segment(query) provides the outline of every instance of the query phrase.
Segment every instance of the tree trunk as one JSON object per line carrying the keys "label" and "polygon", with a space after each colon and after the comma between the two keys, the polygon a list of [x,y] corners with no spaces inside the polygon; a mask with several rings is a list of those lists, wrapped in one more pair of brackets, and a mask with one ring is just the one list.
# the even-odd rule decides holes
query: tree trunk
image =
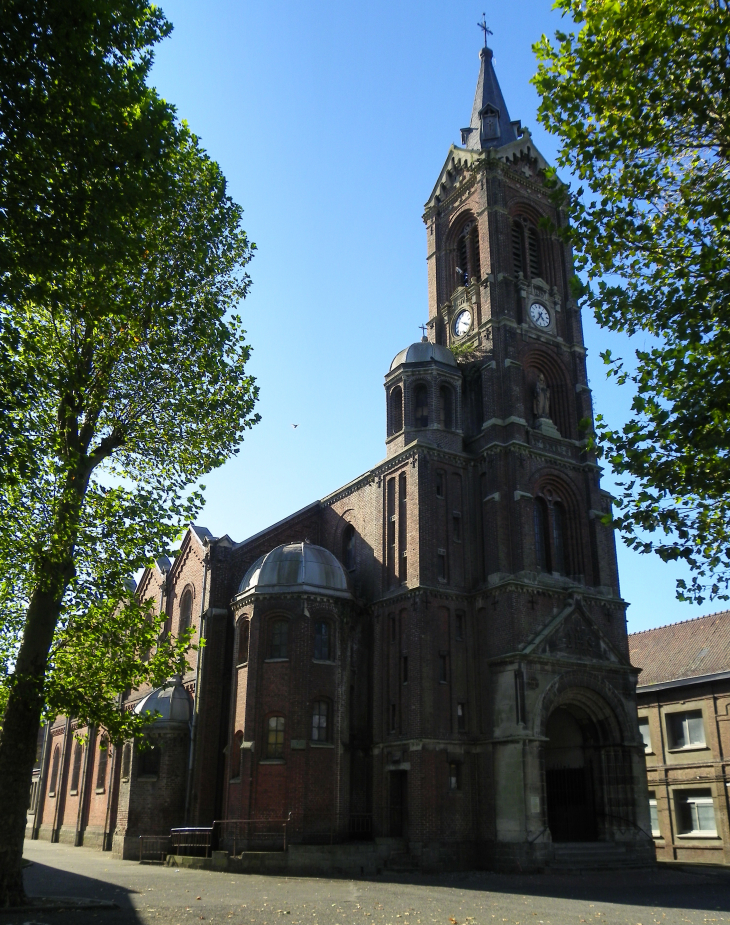
{"label": "tree trunk", "polygon": [[78,518],[85,489],[84,481],[81,494],[74,485],[61,499],[51,536],[61,539],[57,546],[46,551],[44,560],[37,564],[38,581],[27,610],[24,631],[13,674],[0,737],[0,882],[0,908],[23,904],[26,900],[21,866],[31,780],[44,698],[44,683],[48,657],[66,589],[74,573],[73,553],[77,534]]}

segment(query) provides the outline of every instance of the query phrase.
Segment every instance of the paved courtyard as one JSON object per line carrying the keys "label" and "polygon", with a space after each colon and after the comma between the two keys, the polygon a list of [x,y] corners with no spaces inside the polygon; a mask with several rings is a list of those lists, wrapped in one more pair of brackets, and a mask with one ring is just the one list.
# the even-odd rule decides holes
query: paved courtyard
{"label": "paved courtyard", "polygon": [[673,925],[730,923],[730,871],[690,871],[674,868],[613,874],[528,876],[481,873],[377,878],[359,880],[225,874],[149,866],[111,860],[110,854],[38,841],[26,843],[25,857],[31,862],[25,873],[28,892],[36,896],[65,896],[115,901],[119,908],[56,912],[0,913],[0,921],[21,925],[81,925],[102,922],[112,925],[191,925],[200,921],[238,925],[505,925]]}

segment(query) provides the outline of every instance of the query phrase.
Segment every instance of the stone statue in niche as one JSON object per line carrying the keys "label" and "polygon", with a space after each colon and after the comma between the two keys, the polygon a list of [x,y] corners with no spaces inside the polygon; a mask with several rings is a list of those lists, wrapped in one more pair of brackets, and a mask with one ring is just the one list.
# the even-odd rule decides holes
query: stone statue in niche
{"label": "stone statue in niche", "polygon": [[534,414],[537,419],[546,418],[550,419],[550,389],[546,382],[544,375],[539,372],[533,395],[533,410]]}

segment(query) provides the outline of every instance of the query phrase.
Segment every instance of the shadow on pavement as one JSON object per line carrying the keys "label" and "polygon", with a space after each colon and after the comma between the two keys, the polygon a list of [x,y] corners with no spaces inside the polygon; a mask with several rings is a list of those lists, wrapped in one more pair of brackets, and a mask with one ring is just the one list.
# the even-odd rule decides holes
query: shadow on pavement
{"label": "shadow on pavement", "polygon": [[59,898],[75,900],[103,900],[115,902],[118,908],[75,908],[55,911],[32,905],[22,911],[12,912],[0,911],[0,921],[9,923],[22,922],[31,925],[45,925],[49,923],[82,923],[103,922],[112,925],[136,925],[140,920],[130,898],[133,891],[99,880],[33,861],[24,871],[24,881],[27,895],[31,899],[42,899]]}

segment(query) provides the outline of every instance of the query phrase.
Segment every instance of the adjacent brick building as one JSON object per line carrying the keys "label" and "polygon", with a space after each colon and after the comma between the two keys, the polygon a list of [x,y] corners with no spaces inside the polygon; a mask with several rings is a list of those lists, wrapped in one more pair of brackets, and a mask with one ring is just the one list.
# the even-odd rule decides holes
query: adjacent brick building
{"label": "adjacent brick building", "polygon": [[629,640],[632,662],[642,669],[638,690],[639,723],[645,747],[652,831],[658,857],[663,859],[730,864],[730,832],[728,798],[730,759],[730,612],[719,613],[630,635]]}
{"label": "adjacent brick building", "polygon": [[[571,256],[550,226],[564,223],[545,186],[545,162],[527,131],[511,121],[485,46],[470,124],[449,154],[425,209],[429,288],[428,335],[395,356],[385,377],[386,458],[351,483],[241,543],[191,527],[174,562],[162,560],[142,578],[138,593],[159,602],[173,634],[191,623],[208,641],[173,688],[180,710],[189,694],[190,724],[165,722],[150,734],[161,756],[154,760],[129,745],[111,750],[102,775],[98,747],[80,752],[85,777],[76,774],[77,751],[69,723],[57,722],[43,750],[35,831],[45,837],[84,840],[132,856],[137,835],[160,833],[174,823],[209,824],[215,819],[288,819],[290,840],[306,841],[324,833],[392,838],[393,848],[424,869],[469,866],[539,868],[556,862],[577,841],[598,861],[637,863],[653,859],[643,748],[636,721],[636,671],[630,663],[612,530],[602,522],[610,507],[594,456],[586,449],[582,428],[592,414],[580,314],[570,292]],[[129,708],[148,692],[134,692],[125,701]]]}

